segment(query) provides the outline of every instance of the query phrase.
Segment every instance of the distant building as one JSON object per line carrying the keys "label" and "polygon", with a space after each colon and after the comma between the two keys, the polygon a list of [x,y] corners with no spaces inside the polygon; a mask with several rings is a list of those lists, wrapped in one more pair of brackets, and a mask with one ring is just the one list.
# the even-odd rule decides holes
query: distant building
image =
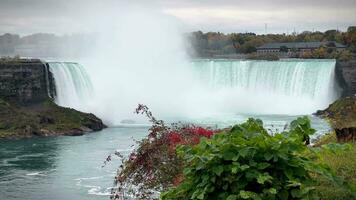
{"label": "distant building", "polygon": [[281,43],[270,43],[264,44],[264,45],[257,48],[257,53],[263,54],[266,53],[289,53],[287,54],[295,53],[299,53],[310,52],[323,46],[327,48],[335,48],[335,50],[339,51],[347,49],[345,48],[347,47],[339,43],[332,41],[327,41],[325,42],[301,42]]}

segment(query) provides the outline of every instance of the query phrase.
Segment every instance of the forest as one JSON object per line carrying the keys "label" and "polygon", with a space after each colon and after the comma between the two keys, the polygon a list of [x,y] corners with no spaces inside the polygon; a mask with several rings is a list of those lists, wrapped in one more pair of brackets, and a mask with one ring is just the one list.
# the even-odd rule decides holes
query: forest
{"label": "forest", "polygon": [[[186,40],[188,54],[193,57],[211,57],[216,55],[249,54],[256,52],[256,48],[266,43],[281,42],[299,42],[334,41],[347,46],[349,53],[356,53],[356,26],[351,26],[344,32],[336,30],[328,30],[324,32],[316,31],[304,31],[300,33],[284,34],[264,34],[260,35],[253,33],[239,33],[205,32],[199,31],[185,33],[184,37]],[[95,33],[87,34],[76,34],[59,36],[51,33],[40,33],[24,36],[6,33],[0,36],[0,56],[13,56],[17,55],[33,57],[37,56],[42,57],[50,57],[77,56],[83,56],[84,52],[88,53],[88,49],[92,47],[98,37]],[[319,58],[324,58],[320,55],[326,54],[323,50],[319,50],[314,57]]]}
{"label": "forest", "polygon": [[204,33],[200,31],[194,32],[187,34],[187,37],[191,46],[191,52],[197,56],[202,57],[206,57],[214,55],[235,54],[247,54],[256,52],[256,48],[263,45],[263,44],[277,42],[311,42],[334,41],[347,46],[349,51],[356,54],[356,26],[349,27],[345,32],[334,30],[329,30],[324,32],[314,31],[316,32],[304,31],[298,34],[297,33],[287,34],[270,34],[258,35],[254,33],[231,33],[227,34],[219,32],[210,32]]}

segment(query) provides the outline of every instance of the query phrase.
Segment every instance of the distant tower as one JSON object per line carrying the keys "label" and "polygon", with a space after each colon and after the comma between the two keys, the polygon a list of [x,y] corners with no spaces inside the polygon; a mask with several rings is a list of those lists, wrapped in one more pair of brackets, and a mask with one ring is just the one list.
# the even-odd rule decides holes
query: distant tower
{"label": "distant tower", "polygon": [[265,23],[265,33],[267,36],[267,23]]}

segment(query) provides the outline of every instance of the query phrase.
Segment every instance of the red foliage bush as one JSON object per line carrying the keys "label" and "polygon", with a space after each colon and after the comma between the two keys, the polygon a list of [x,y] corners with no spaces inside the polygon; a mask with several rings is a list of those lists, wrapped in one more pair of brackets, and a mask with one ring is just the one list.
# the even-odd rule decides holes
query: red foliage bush
{"label": "red foliage bush", "polygon": [[202,137],[210,138],[216,131],[210,130],[202,127],[198,127],[193,125],[179,124],[168,126],[161,120],[156,120],[146,105],[140,104],[136,110],[136,114],[145,114],[152,124],[148,136],[138,143],[138,148],[132,152],[127,160],[124,160],[116,178],[115,183],[118,189],[113,192],[113,198],[118,200],[121,195],[125,189],[127,190],[128,185],[134,186],[138,186],[138,188],[134,193],[135,196],[140,199],[153,199],[150,195],[150,191],[164,188],[168,188],[172,186],[177,185],[184,180],[182,160],[176,155],[176,147],[179,145],[197,145]]}
{"label": "red foliage bush", "polygon": [[171,134],[170,132],[168,136],[169,138],[169,143],[172,145],[176,145],[181,143],[182,142],[182,138],[180,134],[176,132],[171,132]]}

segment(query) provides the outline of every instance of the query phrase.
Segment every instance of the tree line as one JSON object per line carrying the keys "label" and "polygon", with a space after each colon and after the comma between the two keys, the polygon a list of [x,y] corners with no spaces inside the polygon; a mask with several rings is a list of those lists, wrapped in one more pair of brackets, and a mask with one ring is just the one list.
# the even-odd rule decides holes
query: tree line
{"label": "tree line", "polygon": [[[216,55],[239,54],[250,54],[256,52],[257,48],[267,43],[276,42],[313,42],[334,41],[347,46],[349,52],[356,53],[356,26],[351,26],[344,32],[336,30],[330,30],[323,32],[315,31],[317,32],[305,31],[299,34],[295,33],[291,34],[270,34],[258,35],[254,33],[235,33],[209,32],[203,33],[202,31],[198,31],[184,34],[187,42],[188,53],[194,57],[208,57]],[[96,39],[95,34],[80,34],[60,36],[53,34],[43,33],[39,33],[21,37],[20,35],[7,33],[0,36],[0,56],[12,56],[16,55],[25,56],[35,56],[40,55],[53,57],[68,56],[81,56],[91,48]],[[312,55],[304,55],[307,57],[326,57],[333,55],[329,52],[323,53],[328,49],[322,49]]]}
{"label": "tree line", "polygon": [[276,42],[280,43],[285,42],[317,42],[334,41],[347,46],[348,50],[353,53],[356,53],[356,26],[349,27],[345,32],[334,30],[330,30],[323,32],[318,31],[314,32],[309,31],[305,31],[299,34],[295,33],[289,34],[270,34],[258,35],[254,33],[231,33],[227,34],[219,32],[211,32],[203,33],[202,31],[198,31],[187,34],[187,38],[189,42],[191,50],[190,52],[196,56],[206,56],[230,54],[238,53],[241,54],[249,54],[257,51],[257,47],[262,46],[263,44]]}

